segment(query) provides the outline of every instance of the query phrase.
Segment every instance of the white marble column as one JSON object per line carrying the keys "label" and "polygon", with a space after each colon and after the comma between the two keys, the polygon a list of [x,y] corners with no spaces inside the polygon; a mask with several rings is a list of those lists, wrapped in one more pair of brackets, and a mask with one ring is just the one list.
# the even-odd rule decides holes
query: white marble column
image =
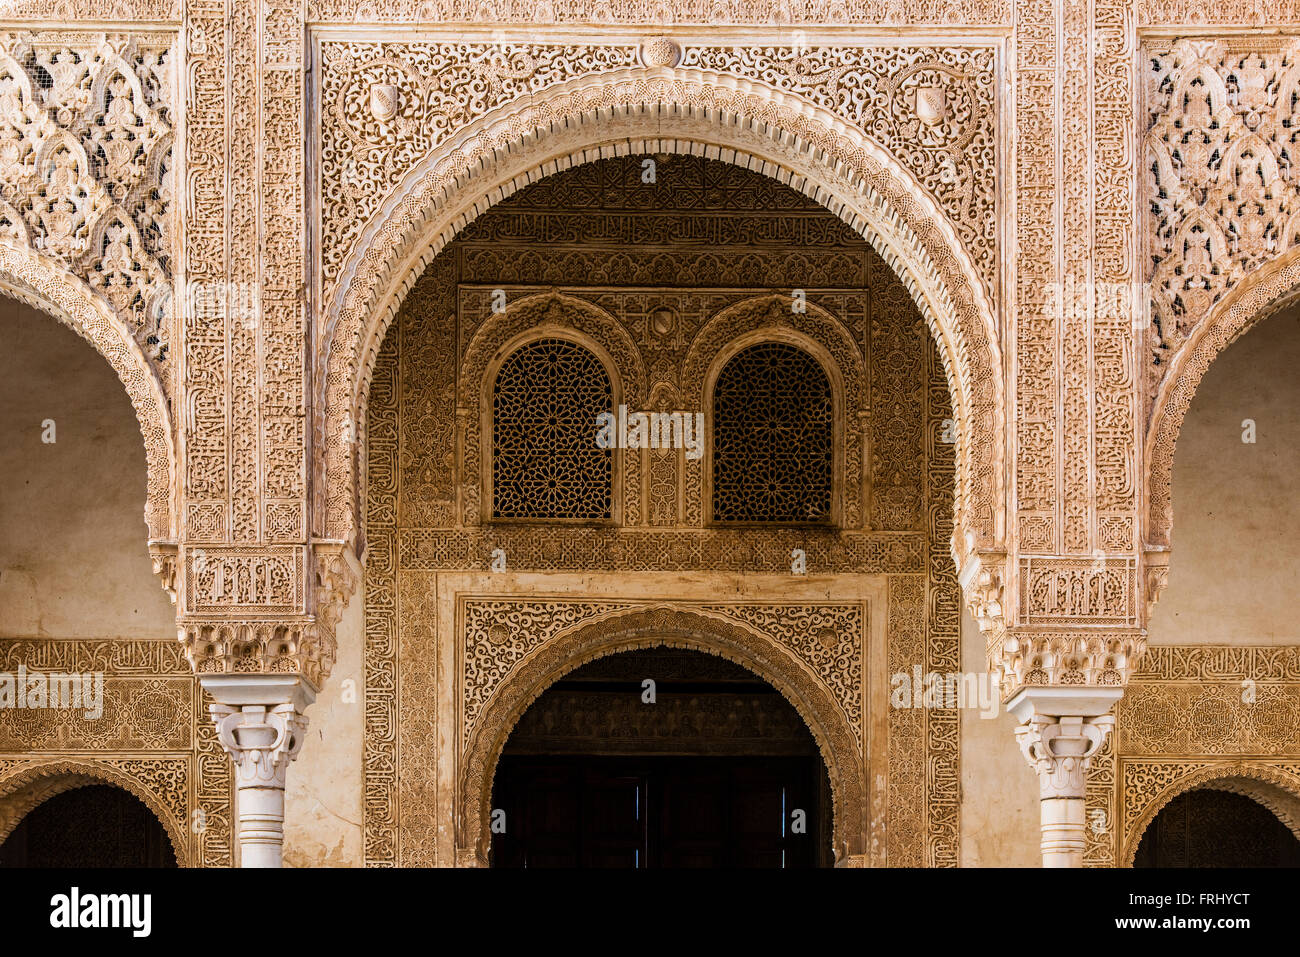
{"label": "white marble column", "polygon": [[285,784],[289,765],[304,743],[307,721],[303,710],[314,701],[315,691],[298,676],[253,674],[243,675],[200,675],[200,683],[215,701],[209,706],[220,743],[234,761],[236,776],[235,818],[240,867],[280,867],[282,862]]}
{"label": "white marble column", "polygon": [[1087,768],[1114,725],[1114,716],[1109,713],[1122,694],[1122,687],[1043,687],[1022,689],[1006,705],[1021,723],[1015,732],[1022,751],[1038,775],[1040,787],[1041,845],[1044,868],[1082,867],[1086,840],[1085,795]]}

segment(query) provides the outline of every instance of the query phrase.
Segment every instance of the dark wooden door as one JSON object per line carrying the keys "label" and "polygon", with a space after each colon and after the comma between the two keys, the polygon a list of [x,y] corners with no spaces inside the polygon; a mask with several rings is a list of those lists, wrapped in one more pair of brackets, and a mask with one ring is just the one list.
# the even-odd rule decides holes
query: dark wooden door
{"label": "dark wooden door", "polygon": [[505,867],[808,867],[817,863],[821,812],[817,782],[818,765],[815,758],[593,757],[530,757],[504,755],[497,770],[493,807],[505,831],[493,834],[493,864]]}

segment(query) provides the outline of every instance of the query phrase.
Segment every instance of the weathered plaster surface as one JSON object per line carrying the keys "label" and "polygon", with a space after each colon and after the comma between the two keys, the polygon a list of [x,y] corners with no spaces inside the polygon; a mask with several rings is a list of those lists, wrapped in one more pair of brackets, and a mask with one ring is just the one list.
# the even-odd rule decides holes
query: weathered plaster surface
{"label": "weathered plaster surface", "polygon": [[[9,298],[0,300],[0,436],[0,482],[0,637],[155,638],[175,635],[175,611],[151,569],[144,518],[146,462],[140,430],[124,388],[108,364],[79,336],[50,317]],[[43,421],[54,420],[55,443],[42,442]]]}
{"label": "weathered plaster surface", "polygon": [[[1300,309],[1294,308],[1265,320],[1232,345],[1214,362],[1201,383],[1180,434],[1174,464],[1173,500],[1177,514],[1168,586],[1149,624],[1149,641],[1158,644],[1291,644],[1300,642],[1300,621],[1285,596],[1294,595],[1300,558],[1300,511],[1296,507],[1296,478],[1300,470]],[[1255,422],[1255,443],[1243,442],[1243,421]]]}

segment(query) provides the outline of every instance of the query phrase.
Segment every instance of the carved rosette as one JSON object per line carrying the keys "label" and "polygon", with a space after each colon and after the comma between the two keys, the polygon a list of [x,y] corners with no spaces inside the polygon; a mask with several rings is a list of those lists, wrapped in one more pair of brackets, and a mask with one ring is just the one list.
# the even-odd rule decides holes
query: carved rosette
{"label": "carved rosette", "polygon": [[648,67],[662,67],[671,68],[676,66],[680,63],[682,56],[682,51],[679,45],[668,37],[659,36],[648,38],[644,41],[640,50],[641,61]]}

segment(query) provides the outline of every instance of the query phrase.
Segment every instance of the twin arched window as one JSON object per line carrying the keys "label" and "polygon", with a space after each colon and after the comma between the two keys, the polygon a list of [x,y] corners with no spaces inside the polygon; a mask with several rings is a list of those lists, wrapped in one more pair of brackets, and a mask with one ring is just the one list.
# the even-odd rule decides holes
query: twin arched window
{"label": "twin arched window", "polygon": [[[786,343],[764,342],[743,349],[726,362],[715,382],[712,399],[712,519],[719,523],[828,523],[832,513],[834,403],[830,383],[820,363],[805,351]],[[596,442],[598,416],[614,410],[610,375],[601,361],[582,345],[560,338],[542,338],[519,347],[501,364],[492,389],[493,436],[492,441],[493,517],[500,519],[610,520],[613,515],[613,453]]]}

